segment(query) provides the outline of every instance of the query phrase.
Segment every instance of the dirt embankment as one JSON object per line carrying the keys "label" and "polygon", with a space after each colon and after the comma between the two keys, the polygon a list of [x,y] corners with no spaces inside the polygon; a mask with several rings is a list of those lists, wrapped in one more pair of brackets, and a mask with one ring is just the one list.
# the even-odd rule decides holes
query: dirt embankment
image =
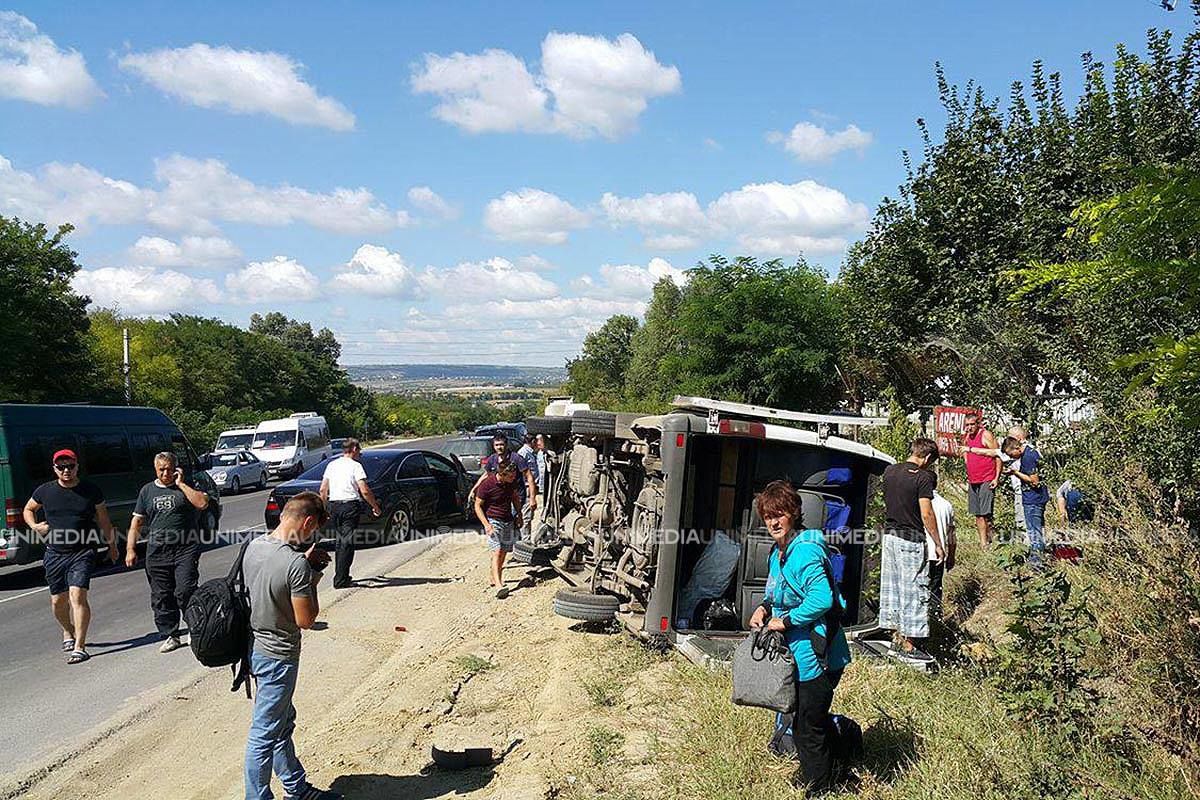
{"label": "dirt embankment", "polygon": [[[297,749],[313,783],[358,798],[496,797],[508,800],[554,796],[569,783],[573,762],[597,746],[584,717],[597,701],[588,694],[604,690],[603,668],[597,661],[602,635],[572,630],[572,622],[551,615],[549,602],[560,582],[527,580],[506,600],[496,600],[488,589],[482,540],[460,538],[442,543],[367,587],[348,593],[322,613],[327,628],[305,633],[297,706]],[[0,797],[193,798],[241,796],[243,751],[252,703],[229,692],[228,672],[214,669],[202,679],[153,697],[149,706],[59,764],[0,788]],[[485,746],[512,751],[500,765],[457,772],[428,769],[431,744]],[[526,570],[515,568],[507,575],[513,586]]]}

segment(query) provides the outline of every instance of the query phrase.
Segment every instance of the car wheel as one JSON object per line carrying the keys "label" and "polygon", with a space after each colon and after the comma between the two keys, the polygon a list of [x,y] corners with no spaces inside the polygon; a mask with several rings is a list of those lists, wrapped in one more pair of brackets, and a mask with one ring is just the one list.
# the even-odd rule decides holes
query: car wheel
{"label": "car wheel", "polygon": [[571,432],[580,435],[606,437],[615,437],[617,428],[617,419],[615,413],[602,411],[578,411],[570,418]]}
{"label": "car wheel", "polygon": [[391,512],[385,527],[385,541],[389,543],[397,543],[407,541],[412,535],[412,520],[407,508],[401,506]]}
{"label": "car wheel", "polygon": [[571,418],[555,416],[536,416],[527,418],[526,423],[527,433],[534,435],[565,435],[571,433]]}
{"label": "car wheel", "polygon": [[613,596],[580,592],[568,589],[562,589],[557,592],[553,601],[553,611],[560,616],[576,620],[601,622],[613,619],[619,607],[619,600]]}
{"label": "car wheel", "polygon": [[240,482],[239,478],[235,476],[232,480],[230,488],[231,494],[235,495],[239,494],[241,489]]}

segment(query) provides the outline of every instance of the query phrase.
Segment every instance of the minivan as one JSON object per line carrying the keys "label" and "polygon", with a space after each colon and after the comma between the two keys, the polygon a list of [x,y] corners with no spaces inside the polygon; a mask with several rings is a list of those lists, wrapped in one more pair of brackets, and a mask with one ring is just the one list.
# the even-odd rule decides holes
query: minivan
{"label": "minivan", "polygon": [[324,418],[314,412],[299,412],[284,418],[260,422],[255,431],[250,449],[259,459],[267,464],[269,474],[281,478],[295,478],[311,467],[331,457],[329,428]]}
{"label": "minivan", "polygon": [[128,529],[137,495],[143,485],[155,479],[153,460],[157,452],[174,451],[187,480],[211,497],[201,522],[206,531],[216,531],[220,518],[219,493],[209,476],[200,468],[197,456],[178,426],[162,410],[146,407],[76,405],[0,404],[0,495],[5,507],[5,527],[0,533],[0,564],[22,564],[40,560],[45,546],[29,537],[21,512],[36,486],[55,478],[50,461],[54,451],[65,448],[77,452],[81,478],[97,485],[103,492],[109,513],[121,540]]}

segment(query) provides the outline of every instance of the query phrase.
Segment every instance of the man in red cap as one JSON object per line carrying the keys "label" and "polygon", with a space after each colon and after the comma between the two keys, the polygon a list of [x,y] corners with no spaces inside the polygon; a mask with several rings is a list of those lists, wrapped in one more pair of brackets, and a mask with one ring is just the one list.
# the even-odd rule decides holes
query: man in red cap
{"label": "man in red cap", "polygon": [[[115,562],[117,555],[115,531],[106,508],[103,493],[95,484],[79,479],[77,454],[69,449],[61,449],[54,453],[52,461],[56,479],[45,483],[35,489],[23,512],[25,522],[34,533],[47,539],[43,561],[53,612],[62,629],[62,649],[67,655],[67,664],[76,664],[87,660],[86,639],[91,613],[88,598],[91,574],[95,564],[96,529],[102,530],[110,560]],[[43,519],[37,520],[40,511]]]}

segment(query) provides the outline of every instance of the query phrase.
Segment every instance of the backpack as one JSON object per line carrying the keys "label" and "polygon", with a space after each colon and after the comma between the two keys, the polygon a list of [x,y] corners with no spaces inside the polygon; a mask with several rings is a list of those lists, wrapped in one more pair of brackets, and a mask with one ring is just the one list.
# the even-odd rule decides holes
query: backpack
{"label": "backpack", "polygon": [[232,692],[244,685],[247,698],[251,697],[249,654],[251,643],[250,610],[244,576],[243,561],[246,550],[252,539],[248,539],[243,545],[227,576],[206,581],[194,591],[184,611],[184,618],[187,624],[192,652],[200,663],[208,667],[230,666],[233,673]]}
{"label": "backpack", "polygon": [[[864,755],[864,745],[861,725],[851,718],[840,714],[829,714],[827,719],[826,734],[834,764],[835,778],[847,772],[849,766],[861,760]],[[789,759],[799,758],[793,735],[793,714],[776,713],[774,734],[768,744],[768,750],[778,757]]]}

